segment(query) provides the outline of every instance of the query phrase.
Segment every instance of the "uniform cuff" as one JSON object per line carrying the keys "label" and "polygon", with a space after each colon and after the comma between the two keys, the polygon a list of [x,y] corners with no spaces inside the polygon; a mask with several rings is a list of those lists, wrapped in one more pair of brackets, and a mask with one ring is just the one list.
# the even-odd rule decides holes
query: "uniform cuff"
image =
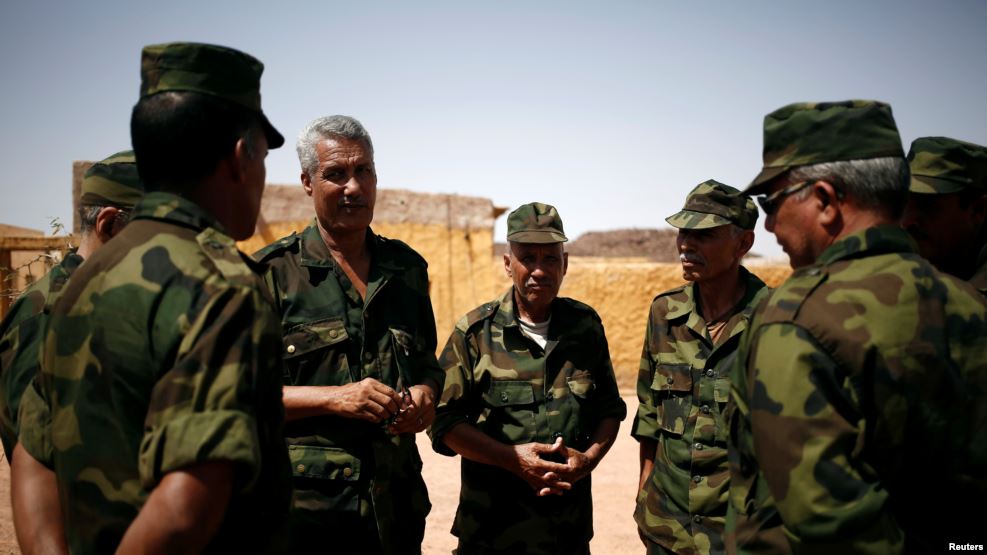
{"label": "uniform cuff", "polygon": [[451,413],[438,414],[428,432],[432,445],[433,450],[437,453],[448,456],[454,456],[458,454],[452,450],[444,443],[443,439],[444,435],[458,425],[467,423],[467,419],[464,415]]}
{"label": "uniform cuff", "polygon": [[632,425],[631,432],[632,437],[639,439],[659,439],[659,427],[657,421],[657,416],[654,408],[642,403],[641,403]]}
{"label": "uniform cuff", "polygon": [[217,461],[227,461],[237,464],[235,491],[250,489],[260,473],[259,443],[254,418],[240,411],[222,410],[188,414],[175,418],[145,434],[142,441],[139,462],[139,471],[142,487],[148,490],[153,489],[167,473],[195,464]]}
{"label": "uniform cuff", "polygon": [[36,392],[33,385],[29,385],[25,390],[21,400],[18,416],[19,440],[25,450],[36,460],[49,469],[53,469],[53,459],[50,433],[51,429],[50,414],[48,405]]}

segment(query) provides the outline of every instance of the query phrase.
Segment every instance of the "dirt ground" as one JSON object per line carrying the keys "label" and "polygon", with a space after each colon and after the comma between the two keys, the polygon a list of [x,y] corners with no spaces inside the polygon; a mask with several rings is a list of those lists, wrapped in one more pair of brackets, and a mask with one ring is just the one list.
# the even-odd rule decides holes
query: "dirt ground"
{"label": "dirt ground", "polygon": [[[593,474],[594,522],[595,536],[591,544],[591,551],[597,555],[624,554],[643,551],[632,517],[637,480],[638,452],[637,443],[629,435],[630,417],[622,425],[618,438],[608,455]],[[418,442],[424,465],[423,473],[433,506],[427,521],[423,550],[424,555],[450,554],[456,543],[450,531],[457,504],[460,483],[459,459],[438,455],[431,449],[426,434],[419,434]],[[5,458],[0,465],[0,555],[18,554],[11,518],[9,487],[9,467]],[[632,395],[624,395],[629,414],[633,415],[637,407],[637,399]]]}

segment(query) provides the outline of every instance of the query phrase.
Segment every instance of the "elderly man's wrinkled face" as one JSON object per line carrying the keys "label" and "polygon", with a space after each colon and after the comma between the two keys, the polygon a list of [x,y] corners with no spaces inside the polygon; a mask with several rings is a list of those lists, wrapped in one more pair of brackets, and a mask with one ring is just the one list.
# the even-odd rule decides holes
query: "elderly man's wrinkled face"
{"label": "elderly man's wrinkled face", "polygon": [[921,255],[942,271],[954,273],[955,269],[970,266],[973,262],[962,258],[970,257],[969,252],[979,247],[978,243],[985,218],[983,199],[958,193],[944,194],[924,194],[910,193],[906,210],[902,222],[902,227],[908,231],[916,241]]}
{"label": "elderly man's wrinkled face", "polygon": [[[818,211],[818,203],[801,191],[783,197],[777,203],[774,211],[766,217],[765,228],[775,235],[778,243],[789,257],[791,268],[797,269],[814,263],[821,249],[815,236],[817,230],[813,227]],[[768,190],[768,194],[781,190],[793,184],[783,178],[775,181]]]}
{"label": "elderly man's wrinkled face", "polygon": [[363,141],[339,137],[326,139],[317,144],[318,167],[312,176],[303,171],[302,182],[306,193],[313,198],[317,218],[322,229],[328,232],[364,232],[372,221],[376,195],[377,177],[371,152]]}
{"label": "elderly man's wrinkled face", "polygon": [[704,282],[720,277],[729,272],[736,272],[742,258],[751,247],[753,240],[753,232],[748,230],[740,230],[730,225],[704,229],[679,229],[676,243],[683,270],[683,278],[688,281]]}
{"label": "elderly man's wrinkled face", "polygon": [[505,270],[514,283],[514,288],[519,301],[537,312],[548,307],[557,296],[567,269],[567,253],[563,253],[563,243],[538,244],[510,242],[510,255],[504,254]]}

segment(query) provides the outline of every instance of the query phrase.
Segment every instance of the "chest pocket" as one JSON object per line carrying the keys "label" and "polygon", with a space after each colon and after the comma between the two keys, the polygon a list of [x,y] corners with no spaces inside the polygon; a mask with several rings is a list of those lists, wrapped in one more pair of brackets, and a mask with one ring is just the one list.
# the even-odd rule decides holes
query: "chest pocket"
{"label": "chest pocket", "polygon": [[678,361],[669,361],[665,363],[659,360],[656,369],[651,387],[653,400],[658,412],[658,423],[661,429],[671,434],[682,435],[685,431],[687,422],[693,406],[693,385],[692,366]]}
{"label": "chest pocket", "polygon": [[[314,380],[319,380],[319,385],[341,385],[349,382],[345,350],[346,343],[349,338],[343,320],[336,318],[298,324],[287,329],[283,336],[283,354],[286,383],[293,385],[315,384]],[[339,376],[334,377],[326,375],[343,369],[344,378]],[[342,351],[336,355],[329,349]]]}
{"label": "chest pocket", "polygon": [[476,424],[479,429],[496,440],[508,444],[519,444],[534,441],[536,405],[533,386],[530,381],[496,380],[491,382],[489,389],[483,396],[485,407],[484,414]]}

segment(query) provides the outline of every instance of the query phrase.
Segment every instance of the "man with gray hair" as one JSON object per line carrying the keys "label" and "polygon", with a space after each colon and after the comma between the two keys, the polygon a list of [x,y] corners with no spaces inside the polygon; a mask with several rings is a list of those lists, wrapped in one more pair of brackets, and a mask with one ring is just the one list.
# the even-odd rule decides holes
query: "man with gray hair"
{"label": "man with gray hair", "polygon": [[275,242],[254,255],[269,266],[267,279],[283,322],[286,429],[295,487],[289,552],[302,552],[317,548],[338,553],[420,553],[426,515],[430,508],[414,437],[433,422],[435,395],[441,390],[443,374],[435,358],[437,338],[428,288],[427,264],[423,258],[406,244],[374,234],[370,228],[375,206],[377,179],[370,136],[357,120],[342,115],[317,118],[302,131],[297,142],[302,186],[313,201],[316,217],[305,230]]}
{"label": "man with gray hair", "polygon": [[731,380],[732,411],[729,430],[730,495],[726,527],[728,552],[873,553],[930,553],[976,538],[980,524],[976,512],[958,508],[976,506],[987,492],[985,436],[987,409],[984,384],[987,379],[987,304],[975,289],[955,277],[940,273],[915,252],[915,244],[898,223],[907,199],[909,172],[890,107],[877,101],[791,104],[767,115],[764,124],[764,168],[744,194],[756,195],[767,216],[766,225],[789,255],[794,274],[757,307],[740,345]]}

